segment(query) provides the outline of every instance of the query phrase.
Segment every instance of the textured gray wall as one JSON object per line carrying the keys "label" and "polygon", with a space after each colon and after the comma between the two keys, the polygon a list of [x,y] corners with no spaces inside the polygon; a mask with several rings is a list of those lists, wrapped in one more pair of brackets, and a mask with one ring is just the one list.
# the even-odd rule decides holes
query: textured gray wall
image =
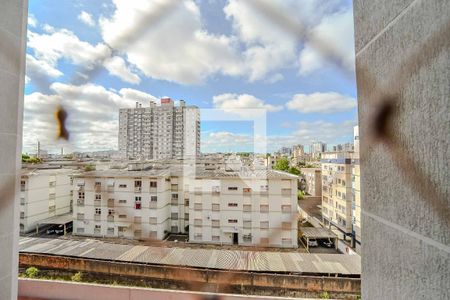
{"label": "textured gray wall", "polygon": [[0,299],[17,299],[17,278],[18,258],[17,247],[19,232],[19,179],[16,175],[20,169],[20,155],[21,151],[22,133],[23,91],[25,74],[25,49],[28,0],[0,0],[0,7]]}
{"label": "textured gray wall", "polygon": [[[450,149],[450,79],[449,31],[431,43],[431,39],[438,30],[450,27],[450,0],[354,0],[355,35],[361,153],[362,240],[362,299],[450,299],[450,220],[448,213],[450,206],[450,182],[449,171]],[[392,102],[396,112],[392,118],[389,142],[374,138],[373,132],[374,118],[380,103],[380,95],[374,83],[381,88],[381,92],[399,95],[398,99]],[[406,68],[399,68],[412,53],[419,53]]]}

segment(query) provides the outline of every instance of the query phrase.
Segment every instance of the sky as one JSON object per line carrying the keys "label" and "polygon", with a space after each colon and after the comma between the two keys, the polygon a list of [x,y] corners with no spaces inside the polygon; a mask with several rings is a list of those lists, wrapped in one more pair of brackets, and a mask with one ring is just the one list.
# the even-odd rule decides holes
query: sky
{"label": "sky", "polygon": [[[184,0],[71,0],[29,0],[23,145],[25,152],[34,153],[38,139],[42,148],[58,154],[62,146],[65,152],[111,150],[117,149],[119,108],[134,107],[137,100],[145,106],[151,101],[166,96],[201,107],[201,152],[225,152],[256,151],[256,143],[263,141],[267,151],[275,151],[282,147],[297,144],[309,145],[313,141],[322,141],[330,145],[352,141],[353,126],[357,125],[356,85],[354,75],[354,48],[352,2],[348,0]],[[57,125],[54,112],[60,104],[68,111],[67,126],[71,135],[68,141],[56,140]],[[220,119],[202,118],[212,109],[223,111]],[[264,125],[263,133],[258,126],[255,122]]]}

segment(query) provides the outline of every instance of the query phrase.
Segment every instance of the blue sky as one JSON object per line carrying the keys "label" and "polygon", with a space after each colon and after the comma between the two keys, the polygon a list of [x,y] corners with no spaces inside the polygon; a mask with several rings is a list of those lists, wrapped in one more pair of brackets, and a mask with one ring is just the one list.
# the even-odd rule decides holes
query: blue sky
{"label": "blue sky", "polygon": [[[315,139],[331,144],[352,141],[352,127],[357,123],[356,92],[354,69],[352,1],[286,0],[272,0],[265,3],[271,10],[283,16],[298,28],[304,26],[308,39],[301,39],[250,4],[255,1],[231,0],[178,1],[172,0],[139,0],[85,1],[29,0],[29,11],[26,88],[24,122],[24,151],[32,153],[38,139],[46,149],[56,153],[61,146],[68,151],[80,151],[117,149],[118,107],[133,107],[136,100],[146,105],[149,100],[167,96],[176,100],[182,99],[203,109],[216,108],[238,116],[243,120],[202,122],[202,151],[252,151],[254,130],[246,109],[263,109],[267,127],[264,138],[269,152],[298,143],[307,145]],[[72,136],[69,142],[56,141],[53,111],[61,103],[69,112],[68,126]],[[321,42],[332,48],[332,59],[321,51]],[[138,32],[138,38],[123,43],[124,37],[132,36]],[[95,69],[94,75],[86,77],[90,69]]]}

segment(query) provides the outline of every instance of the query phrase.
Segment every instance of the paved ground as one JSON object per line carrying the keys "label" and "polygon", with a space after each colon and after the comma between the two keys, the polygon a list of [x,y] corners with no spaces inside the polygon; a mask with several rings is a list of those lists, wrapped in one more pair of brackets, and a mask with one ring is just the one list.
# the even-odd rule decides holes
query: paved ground
{"label": "paved ground", "polygon": [[337,274],[354,275],[361,275],[361,262],[358,256],[334,254],[313,254],[294,252],[254,251],[235,250],[195,249],[176,247],[164,247],[108,243],[92,239],[77,240],[67,239],[56,239],[21,237],[19,243],[19,251],[22,252],[85,257],[86,258],[103,259],[154,264],[174,265],[231,270],[279,272]]}

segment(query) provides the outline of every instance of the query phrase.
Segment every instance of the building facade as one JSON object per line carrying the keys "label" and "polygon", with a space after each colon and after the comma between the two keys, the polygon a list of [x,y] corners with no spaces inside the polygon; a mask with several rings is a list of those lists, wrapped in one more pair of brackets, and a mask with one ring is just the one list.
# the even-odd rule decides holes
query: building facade
{"label": "building facade", "polygon": [[306,193],[312,196],[319,197],[323,196],[322,195],[322,180],[321,169],[319,168],[301,168],[301,175],[302,173],[305,180],[306,186]]}
{"label": "building facade", "polygon": [[160,105],[150,101],[150,107],[143,107],[137,102],[135,108],[124,108],[119,110],[119,153],[122,158],[145,159],[164,159],[194,157],[198,156],[200,152],[200,116],[198,107],[194,106],[187,106],[183,100],[180,100],[179,105],[175,107],[173,99],[168,98],[163,98]]}
{"label": "building facade", "polygon": [[163,240],[168,233],[189,233],[189,242],[199,243],[253,245],[263,245],[279,247],[297,247],[297,177],[289,174],[276,171],[262,171],[266,177],[243,177],[236,172],[216,171],[202,171],[195,175],[184,177],[181,172],[167,169],[140,171],[114,170],[87,172],[74,177],[74,212],[73,234],[78,235]]}
{"label": "building facade", "polygon": [[24,169],[21,174],[20,201],[20,233],[26,233],[35,230],[39,222],[52,217],[65,214],[70,213],[72,209],[72,186],[71,177],[74,170],[66,169]]}
{"label": "building facade", "polygon": [[310,153],[312,158],[314,159],[318,159],[323,152],[326,152],[327,145],[325,143],[321,142],[313,142],[310,146]]}
{"label": "building facade", "polygon": [[352,204],[352,214],[353,232],[355,239],[355,246],[358,252],[360,251],[361,235],[361,208],[360,169],[359,141],[359,130],[358,126],[354,126],[354,152],[352,162],[352,197],[353,195]]}
{"label": "building facade", "polygon": [[322,166],[322,211],[323,221],[325,225],[337,227],[343,234],[352,235],[352,158],[353,152],[326,152],[322,154],[321,164]]}

